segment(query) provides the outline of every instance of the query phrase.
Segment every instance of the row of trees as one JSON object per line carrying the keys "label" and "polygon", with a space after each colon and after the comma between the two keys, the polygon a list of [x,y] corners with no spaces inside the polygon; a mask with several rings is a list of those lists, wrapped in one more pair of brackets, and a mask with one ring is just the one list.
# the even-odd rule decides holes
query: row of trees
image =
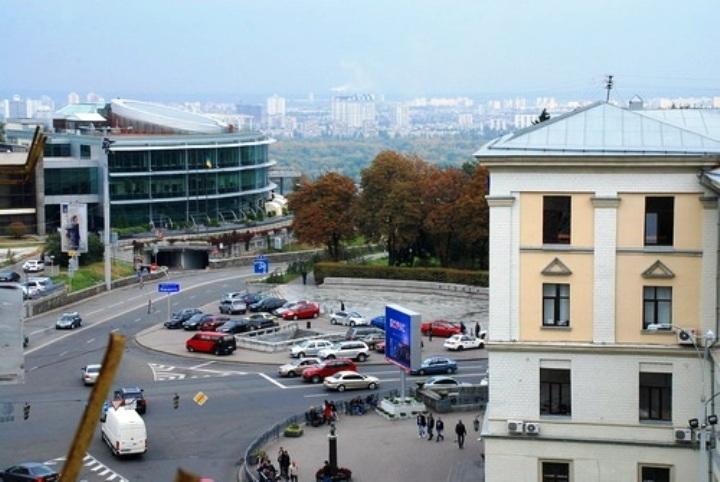
{"label": "row of trees", "polygon": [[295,217],[293,227],[296,237],[302,242],[325,246],[330,256],[336,260],[340,257],[343,244],[361,233],[368,241],[385,243],[389,256],[389,264],[393,266],[413,265],[416,260],[423,262],[435,257],[444,267],[487,268],[488,214],[486,201],[487,175],[485,169],[469,164],[461,168],[441,168],[430,164],[415,156],[408,156],[392,151],[383,151],[375,158],[370,166],[362,171],[359,190],[352,179],[335,172],[327,173],[314,181],[302,179],[296,191],[289,196],[289,206]]}

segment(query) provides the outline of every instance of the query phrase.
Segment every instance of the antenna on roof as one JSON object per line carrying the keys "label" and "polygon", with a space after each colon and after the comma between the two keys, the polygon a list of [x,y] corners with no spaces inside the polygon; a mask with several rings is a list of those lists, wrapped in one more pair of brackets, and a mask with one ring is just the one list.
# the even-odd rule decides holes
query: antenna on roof
{"label": "antenna on roof", "polygon": [[605,81],[605,89],[607,90],[606,97],[606,102],[609,102],[610,95],[610,91],[612,90],[614,82],[613,81],[613,75],[607,75],[607,77]]}

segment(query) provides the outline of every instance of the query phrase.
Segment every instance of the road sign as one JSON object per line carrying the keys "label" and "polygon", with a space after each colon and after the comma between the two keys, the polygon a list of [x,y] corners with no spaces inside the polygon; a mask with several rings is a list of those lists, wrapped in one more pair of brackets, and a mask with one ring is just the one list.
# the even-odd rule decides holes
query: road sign
{"label": "road sign", "polygon": [[208,398],[203,392],[199,392],[193,397],[193,401],[200,406],[204,405],[207,402]]}
{"label": "road sign", "polygon": [[266,256],[259,256],[254,259],[254,274],[267,274],[269,271],[269,262]]}
{"label": "road sign", "polygon": [[158,286],[158,292],[163,293],[175,293],[180,291],[180,284],[178,283],[159,283]]}

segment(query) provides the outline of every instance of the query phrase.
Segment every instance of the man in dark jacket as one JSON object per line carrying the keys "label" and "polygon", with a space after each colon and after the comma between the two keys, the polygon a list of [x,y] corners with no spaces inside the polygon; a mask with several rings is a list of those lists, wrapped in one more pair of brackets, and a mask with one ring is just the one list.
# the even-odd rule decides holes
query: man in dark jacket
{"label": "man in dark jacket", "polygon": [[467,432],[465,427],[462,421],[460,420],[459,420],[455,428],[455,432],[457,436],[457,439],[460,450],[461,449],[463,448],[465,436]]}
{"label": "man in dark jacket", "polygon": [[433,431],[435,423],[432,413],[429,413],[428,417],[427,418],[427,426],[428,440],[431,441],[433,440]]}
{"label": "man in dark jacket", "polygon": [[438,442],[442,439],[444,442],[444,423],[443,421],[439,416],[435,423],[435,427],[437,434],[436,438],[436,442]]}

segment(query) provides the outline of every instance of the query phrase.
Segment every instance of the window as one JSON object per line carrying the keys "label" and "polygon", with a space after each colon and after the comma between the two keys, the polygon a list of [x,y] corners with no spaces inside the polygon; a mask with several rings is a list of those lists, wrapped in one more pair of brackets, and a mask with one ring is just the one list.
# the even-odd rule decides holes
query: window
{"label": "window", "polygon": [[80,145],[80,157],[83,159],[90,159],[91,157],[91,149],[90,145]]}
{"label": "window", "polygon": [[656,421],[666,421],[670,422],[672,419],[672,374],[668,373],[650,373],[640,372],[639,379],[639,417],[641,421],[645,420]]}
{"label": "window", "polygon": [[641,466],[640,469],[640,482],[671,482],[670,473],[671,467]]}
{"label": "window", "polygon": [[643,290],[643,328],[647,329],[650,324],[666,325],[669,330],[672,324],[672,287],[666,287],[646,286]]}
{"label": "window", "polygon": [[569,307],[570,301],[569,294],[570,288],[569,284],[555,284],[543,283],[543,326],[561,326],[565,327],[569,326]]}
{"label": "window", "polygon": [[565,462],[548,462],[542,461],[542,482],[570,482],[570,464]]}
{"label": "window", "polygon": [[567,416],[571,415],[571,387],[570,370],[566,369],[558,369],[540,368],[540,415],[558,415]]}
{"label": "window", "polygon": [[44,157],[71,157],[71,148],[70,144],[55,144],[49,143],[45,144],[44,151]]}
{"label": "window", "polygon": [[646,197],[645,202],[645,246],[673,246],[674,216],[674,197]]}
{"label": "window", "polygon": [[543,244],[570,244],[571,240],[571,196],[543,196]]}

